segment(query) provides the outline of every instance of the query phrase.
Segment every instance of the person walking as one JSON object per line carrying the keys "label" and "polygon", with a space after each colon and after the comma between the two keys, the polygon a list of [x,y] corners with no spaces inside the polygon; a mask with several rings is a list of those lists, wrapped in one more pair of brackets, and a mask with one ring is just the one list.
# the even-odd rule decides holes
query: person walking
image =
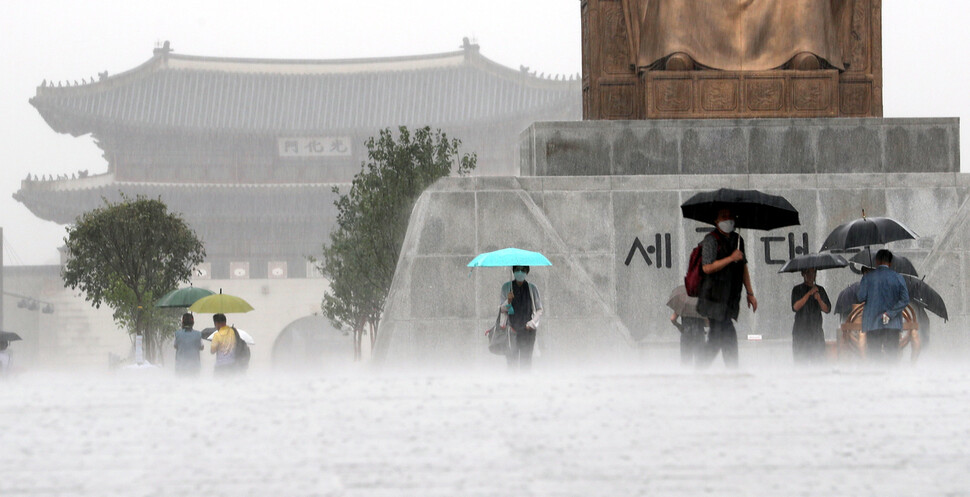
{"label": "person walking", "polygon": [[709,326],[705,355],[698,365],[706,366],[711,364],[720,351],[725,364],[728,368],[738,368],[738,350],[737,335],[733,322],[739,316],[741,288],[746,290],[747,305],[756,313],[758,303],[754,294],[744,252],[745,248],[743,239],[735,231],[735,215],[727,208],[719,210],[716,220],[716,229],[707,234],[702,242],[702,268],[703,276],[698,297],[698,312],[708,318]]}
{"label": "person walking", "polygon": [[876,253],[875,260],[877,267],[863,276],[858,291],[858,300],[865,303],[862,320],[862,330],[866,335],[866,357],[875,362],[893,363],[897,361],[899,356],[899,344],[902,327],[902,313],[909,303],[909,296],[906,284],[902,276],[891,268],[893,255],[888,249],[881,249]]}
{"label": "person walking", "polygon": [[[680,347],[681,365],[689,367],[696,366],[698,362],[703,360],[705,347],[705,320],[701,318],[673,313],[670,318],[672,324],[677,328],[680,333]],[[677,322],[678,316],[681,322]]]}
{"label": "person walking", "polygon": [[213,315],[213,323],[216,330],[213,334],[210,349],[210,353],[216,355],[216,361],[214,371],[214,376],[224,376],[230,374],[235,371],[235,356],[236,334],[232,327],[227,326],[226,321],[226,316],[221,313]]}
{"label": "person walking", "polygon": [[182,327],[175,332],[174,346],[176,350],[175,365],[175,370],[178,375],[185,376],[198,376],[201,370],[201,364],[200,353],[204,348],[202,344],[202,336],[200,331],[193,329],[194,323],[194,316],[190,313],[184,313],[181,319]]}
{"label": "person walking", "polygon": [[706,319],[697,312],[697,297],[688,296],[685,284],[675,288],[671,293],[666,305],[673,310],[670,319],[671,323],[680,333],[680,353],[682,366],[695,367],[698,361],[702,359],[706,343],[706,335],[705,331]]}
{"label": "person walking", "polygon": [[10,356],[8,350],[9,342],[5,340],[0,340],[0,376],[5,376],[9,372],[10,366]]}
{"label": "person walking", "polygon": [[543,308],[538,290],[534,285],[525,280],[530,270],[530,266],[512,266],[513,280],[503,284],[501,292],[505,304],[504,311],[508,313],[508,325],[511,329],[514,336],[514,342],[507,357],[507,362],[510,369],[530,370],[536,335]]}
{"label": "person walking", "polygon": [[791,299],[791,305],[795,315],[792,333],[792,342],[793,358],[796,365],[804,365],[821,362],[825,355],[825,341],[823,327],[823,313],[829,313],[831,309],[831,303],[824,288],[816,283],[817,269],[806,269],[801,271],[804,282],[792,288]]}

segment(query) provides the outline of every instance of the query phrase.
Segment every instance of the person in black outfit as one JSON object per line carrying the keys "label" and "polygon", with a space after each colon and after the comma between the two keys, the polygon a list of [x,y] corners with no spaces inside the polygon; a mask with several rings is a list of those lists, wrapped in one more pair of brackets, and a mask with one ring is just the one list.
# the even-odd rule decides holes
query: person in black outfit
{"label": "person in black outfit", "polygon": [[824,359],[825,351],[825,342],[822,324],[822,313],[830,313],[831,305],[825,289],[815,282],[817,271],[813,269],[802,270],[803,283],[792,288],[791,303],[795,316],[792,333],[792,344],[794,363],[798,365],[817,363]]}
{"label": "person in black outfit", "polygon": [[534,285],[526,281],[526,277],[530,270],[529,266],[512,266],[513,281],[506,282],[502,288],[502,294],[508,305],[508,323],[516,340],[507,358],[508,365],[511,369],[518,368],[524,370],[530,369],[532,356],[536,338],[536,332],[543,307],[538,290]]}
{"label": "person in black outfit", "polygon": [[716,221],[717,228],[704,237],[702,244],[702,270],[704,274],[701,284],[697,309],[700,314],[708,318],[709,328],[705,356],[697,365],[708,366],[721,351],[726,367],[738,368],[738,349],[737,334],[732,321],[739,316],[740,302],[740,294],[742,287],[746,289],[748,306],[756,313],[757,301],[754,295],[744,253],[744,241],[735,230],[735,217],[729,209],[720,209]]}

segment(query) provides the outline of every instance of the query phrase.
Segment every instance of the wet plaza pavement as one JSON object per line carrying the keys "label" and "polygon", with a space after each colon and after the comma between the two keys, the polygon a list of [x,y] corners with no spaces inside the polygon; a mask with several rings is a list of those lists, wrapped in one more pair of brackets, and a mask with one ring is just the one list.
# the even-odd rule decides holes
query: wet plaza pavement
{"label": "wet plaza pavement", "polygon": [[3,431],[0,458],[0,496],[319,495],[369,496],[402,495],[524,495],[545,496],[638,495],[970,495],[970,399],[970,375],[964,367],[923,365],[886,371],[852,367],[802,371],[780,368],[695,372],[634,369],[592,372],[541,369],[530,375],[403,372],[364,370],[341,375],[253,373],[232,381],[174,379],[169,371],[117,372],[109,376],[44,373],[23,374],[3,381],[0,415]]}

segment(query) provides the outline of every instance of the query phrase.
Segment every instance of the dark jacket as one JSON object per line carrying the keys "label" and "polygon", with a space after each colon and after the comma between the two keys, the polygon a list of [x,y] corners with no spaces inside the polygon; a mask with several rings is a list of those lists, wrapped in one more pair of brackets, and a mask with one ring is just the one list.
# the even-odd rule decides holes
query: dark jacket
{"label": "dark jacket", "polygon": [[[737,319],[739,314],[741,289],[743,288],[743,275],[746,259],[731,263],[718,272],[703,275],[697,308],[698,312],[712,320],[723,321],[730,319]],[[740,248],[738,244],[740,236],[735,232],[726,237],[716,230],[705,236],[703,243],[705,246],[704,265],[730,256],[738,246],[743,253],[745,249],[743,239],[740,240]],[[717,247],[712,257],[709,252],[708,247]]]}
{"label": "dark jacket", "polygon": [[[905,281],[901,275],[885,265],[880,266],[863,276],[858,292],[858,300],[865,303],[862,322],[862,332],[881,329],[901,329],[903,325],[902,312],[909,303],[910,299]],[[882,313],[889,314],[890,320],[888,324],[882,324]]]}

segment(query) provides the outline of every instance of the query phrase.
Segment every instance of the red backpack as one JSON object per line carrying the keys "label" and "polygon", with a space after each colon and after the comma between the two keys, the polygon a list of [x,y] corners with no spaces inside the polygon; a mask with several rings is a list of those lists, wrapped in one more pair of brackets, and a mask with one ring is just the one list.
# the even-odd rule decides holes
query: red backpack
{"label": "red backpack", "polygon": [[684,279],[687,295],[691,297],[698,297],[704,274],[702,269],[703,263],[703,256],[702,251],[703,239],[692,251],[689,258],[688,269]]}
{"label": "red backpack", "polygon": [[687,295],[691,297],[698,297],[703,276],[702,246],[703,242],[701,242],[693,249],[690,255],[687,272],[684,279]]}

